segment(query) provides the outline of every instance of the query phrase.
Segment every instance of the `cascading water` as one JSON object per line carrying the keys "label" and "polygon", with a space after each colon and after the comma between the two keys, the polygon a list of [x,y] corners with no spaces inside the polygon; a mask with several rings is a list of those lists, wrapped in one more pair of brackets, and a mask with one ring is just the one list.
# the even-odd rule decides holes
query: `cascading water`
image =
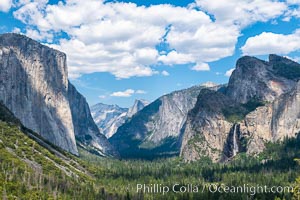
{"label": "cascading water", "polygon": [[237,138],[237,132],[236,134],[237,130],[237,124],[234,124],[233,131],[233,147],[232,151],[233,157],[236,156],[239,151],[238,143]]}

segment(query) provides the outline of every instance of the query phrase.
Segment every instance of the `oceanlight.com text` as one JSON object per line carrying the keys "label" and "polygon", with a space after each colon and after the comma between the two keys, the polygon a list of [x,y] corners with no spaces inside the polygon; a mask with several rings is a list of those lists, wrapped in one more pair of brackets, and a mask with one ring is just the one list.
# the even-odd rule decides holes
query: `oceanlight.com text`
{"label": "oceanlight.com text", "polygon": [[191,184],[185,185],[181,185],[177,183],[176,183],[172,185],[172,186],[160,184],[137,184],[136,187],[136,192],[151,193],[155,194],[155,193],[159,194],[159,193],[164,195],[170,192],[179,193],[202,193],[207,191],[211,193],[240,193],[240,194],[244,193],[252,195],[266,193],[292,193],[294,192],[294,188],[290,186],[274,186],[260,185],[256,185],[244,184],[239,186],[235,186],[223,184],[218,184],[210,183],[212,184],[195,185]]}

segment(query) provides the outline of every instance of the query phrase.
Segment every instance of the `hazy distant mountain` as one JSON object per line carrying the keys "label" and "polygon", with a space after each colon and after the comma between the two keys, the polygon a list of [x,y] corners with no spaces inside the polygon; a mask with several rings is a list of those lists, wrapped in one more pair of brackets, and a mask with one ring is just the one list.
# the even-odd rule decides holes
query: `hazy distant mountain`
{"label": "hazy distant mountain", "polygon": [[91,111],[93,118],[101,133],[102,133],[108,138],[112,136],[116,131],[116,130],[119,126],[125,122],[126,116],[128,109],[129,108],[122,108],[116,105],[107,105],[105,104],[99,103],[91,107]]}
{"label": "hazy distant mountain", "polygon": [[108,138],[109,138],[115,134],[117,130],[127,119],[131,117],[137,112],[142,109],[147,105],[150,104],[145,100],[135,100],[134,105],[128,109],[129,108],[122,108],[117,105],[108,105],[100,103],[97,104],[91,107],[91,112],[94,119],[101,133],[102,133]]}

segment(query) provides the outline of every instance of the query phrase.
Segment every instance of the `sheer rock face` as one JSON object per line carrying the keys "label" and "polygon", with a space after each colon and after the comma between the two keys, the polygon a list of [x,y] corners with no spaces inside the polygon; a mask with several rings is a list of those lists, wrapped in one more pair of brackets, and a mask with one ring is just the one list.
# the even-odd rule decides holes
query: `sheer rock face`
{"label": "sheer rock face", "polygon": [[124,153],[133,154],[143,150],[155,152],[166,153],[177,151],[178,154],[181,138],[181,129],[184,124],[188,112],[195,104],[199,93],[204,87],[200,86],[196,86],[185,90],[176,91],[167,95],[162,96],[135,114],[124,124],[120,127],[115,135],[108,140],[118,149],[121,154]]}
{"label": "sheer rock face", "polygon": [[13,34],[4,34],[0,36],[0,99],[26,127],[31,129],[36,132],[49,141],[65,150],[77,155],[78,153],[76,145],[70,107],[68,99],[68,78],[66,64],[66,56],[65,54],[42,45],[24,36]]}
{"label": "sheer rock face", "polygon": [[4,34],[0,36],[0,99],[4,104],[22,123],[26,127],[33,130],[52,143],[73,154],[78,155],[75,136],[80,140],[81,144],[88,145],[95,149],[102,154],[115,154],[115,152],[105,137],[100,133],[91,116],[89,108],[85,98],[78,92],[73,85],[69,83],[68,78],[65,54],[40,44],[33,40],[24,36],[15,34]]}
{"label": "sheer rock face", "polygon": [[100,132],[92,117],[89,106],[86,100],[76,89],[71,83],[69,83],[68,96],[71,109],[73,124],[74,124],[75,136],[78,142],[84,147],[88,147],[93,149],[99,154],[104,156],[107,155],[117,155],[117,153],[108,141],[106,137],[102,134]]}
{"label": "sheer rock face", "polygon": [[201,91],[198,97],[197,102],[195,106],[188,114],[186,122],[184,128],[183,137],[180,155],[187,161],[196,160],[200,159],[202,157],[208,157],[215,161],[219,161],[222,156],[224,147],[227,137],[227,135],[231,129],[232,123],[228,122],[222,114],[222,109],[230,104],[229,98],[223,94],[219,92],[206,89]]}
{"label": "sheer rock face", "polygon": [[241,134],[249,138],[248,143],[247,154],[256,154],[260,152],[264,149],[264,145],[262,145],[265,141],[269,141],[273,142],[275,141],[284,139],[284,137],[295,137],[300,130],[300,82],[298,82],[296,86],[289,92],[281,96],[272,103],[265,106],[257,108],[256,110],[246,116],[244,120],[240,123],[241,125]]}
{"label": "sheer rock face", "polygon": [[[250,57],[243,57],[237,62],[237,66],[230,79],[228,86],[223,95],[218,92],[212,92],[200,93],[198,100],[194,108],[189,112],[183,133],[183,137],[181,149],[181,156],[187,161],[197,160],[204,157],[209,157],[215,162],[228,160],[235,156],[236,152],[245,152],[250,155],[254,155],[260,153],[265,147],[265,142],[281,140],[285,137],[294,137],[300,130],[300,81],[300,65],[292,61],[282,57],[274,55],[270,55],[269,62],[262,61],[256,58]],[[241,106],[253,99],[264,103],[264,105],[258,107],[244,116],[242,120],[238,120],[234,122],[226,119],[223,109],[232,106],[237,105]]]}

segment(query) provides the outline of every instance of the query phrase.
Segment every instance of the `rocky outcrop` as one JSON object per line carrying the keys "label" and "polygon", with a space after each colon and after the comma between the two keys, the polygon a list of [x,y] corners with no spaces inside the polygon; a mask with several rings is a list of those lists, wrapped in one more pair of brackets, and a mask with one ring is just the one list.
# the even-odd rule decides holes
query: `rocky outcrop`
{"label": "rocky outcrop", "polygon": [[35,41],[23,36],[15,34],[4,34],[0,36],[0,99],[8,109],[12,111],[15,116],[27,127],[38,133],[44,138],[65,150],[77,155],[78,153],[75,140],[74,129],[72,121],[72,117],[68,97],[68,79],[66,61],[66,56],[65,54],[42,45]]}
{"label": "rocky outcrop", "polygon": [[195,86],[191,88],[174,92],[159,98],[134,115],[124,124],[120,127],[115,135],[108,140],[120,151],[121,156],[128,157],[140,157],[162,155],[177,155],[179,152],[181,137],[180,138],[181,129],[185,121],[188,112],[195,104],[199,93],[205,87],[201,86]]}
{"label": "rocky outcrop", "polygon": [[270,61],[268,62],[252,57],[246,56],[241,58],[237,61],[236,68],[233,72],[230,78],[227,89],[227,95],[233,100],[239,103],[246,103],[254,97],[263,101],[271,102],[282,94],[287,92],[291,90],[295,85],[295,81],[280,75],[276,72],[276,66],[286,62],[290,64],[291,61],[275,55],[270,55]]}
{"label": "rocky outcrop", "polygon": [[69,83],[68,92],[68,97],[70,105],[74,127],[75,135],[77,141],[81,146],[98,154],[103,156],[110,155],[117,155],[117,153],[108,141],[106,137],[102,134],[100,132],[92,117],[88,104],[86,100],[76,89],[71,83]]}
{"label": "rocky outcrop", "polygon": [[204,157],[209,157],[215,162],[228,160],[235,156],[240,152],[245,152],[249,155],[254,155],[260,153],[265,147],[265,143],[281,140],[285,137],[294,137],[300,130],[300,126],[299,122],[300,114],[299,103],[300,105],[299,93],[300,65],[288,59],[274,55],[270,55],[269,62],[263,61],[256,58],[247,56],[238,60],[236,69],[232,74],[228,86],[222,95],[220,92],[212,92],[200,93],[198,100],[194,108],[189,112],[183,133],[183,140],[181,150],[181,156],[187,161],[191,161],[200,159]]}

